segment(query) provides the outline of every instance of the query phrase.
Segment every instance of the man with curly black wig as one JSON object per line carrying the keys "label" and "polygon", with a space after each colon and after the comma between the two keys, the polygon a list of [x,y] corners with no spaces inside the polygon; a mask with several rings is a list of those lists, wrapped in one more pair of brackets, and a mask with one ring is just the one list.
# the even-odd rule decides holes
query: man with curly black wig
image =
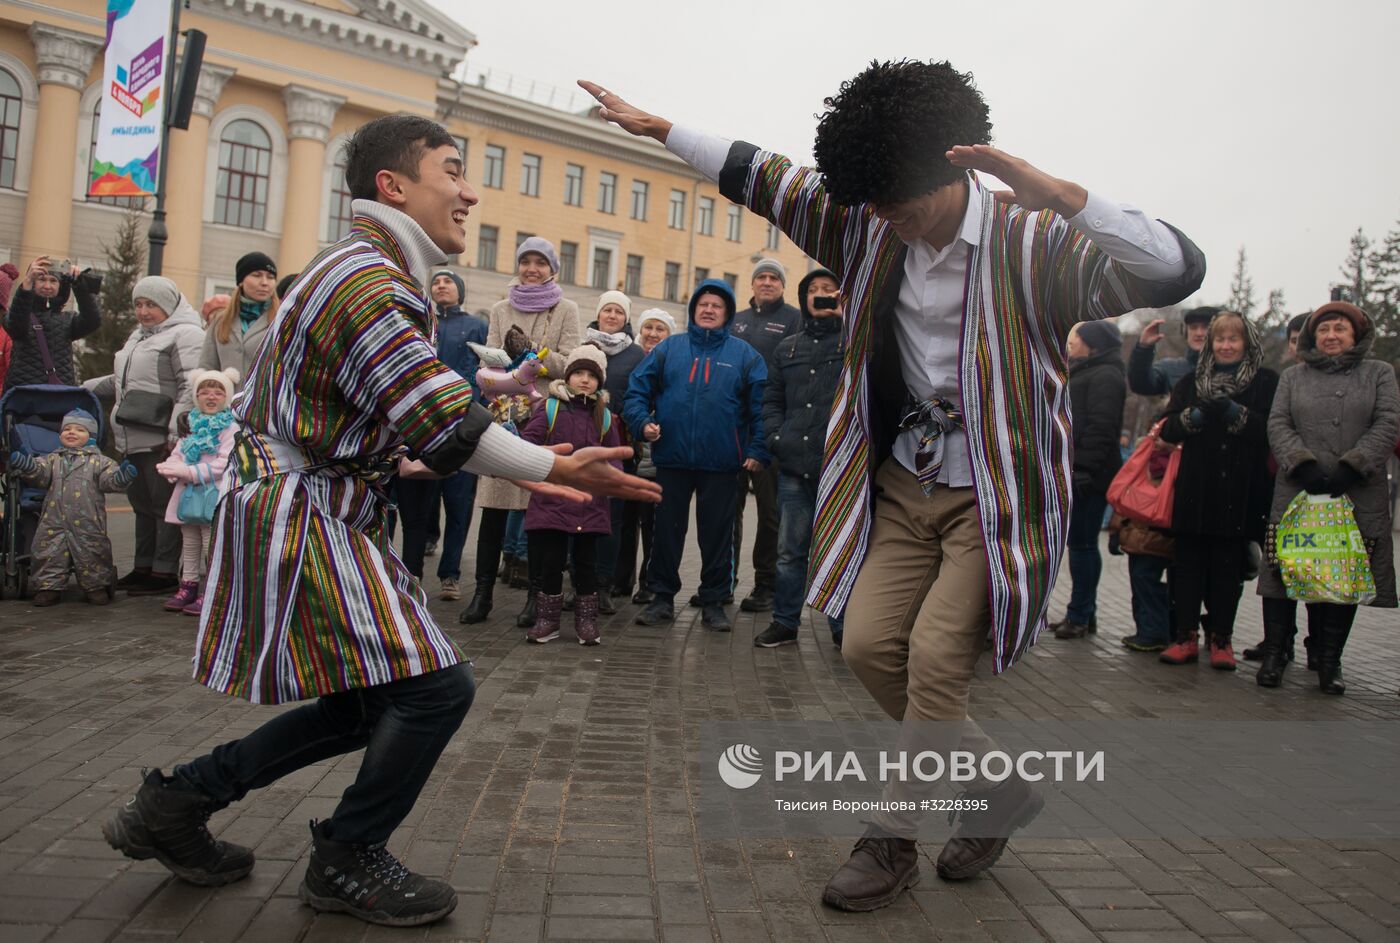
{"label": "man with curly black wig", "polygon": [[[1200,287],[1205,261],[1191,241],[1169,226],[992,147],[987,106],[970,78],[947,63],[875,62],[828,99],[817,129],[815,171],[747,143],[706,135],[647,113],[592,82],[579,83],[602,104],[601,114],[631,133],[653,137],[718,184],[722,194],[772,221],[819,263],[839,274],[846,303],[846,355],[829,422],[810,557],[815,563],[808,603],[845,621],[843,656],[881,707],[901,724],[901,748],[928,743],[933,722],[958,722],[964,750],[986,752],[990,741],[965,717],[970,682],[989,635],[994,673],[1015,665],[1044,627],[1050,591],[1065,549],[1071,499],[1071,441],[1064,339],[1074,322],[1176,303]],[[882,908],[917,880],[917,817],[882,811],[823,893],[827,904],[854,911]],[[1044,802],[1019,776],[995,785],[977,781],[958,828],[937,859],[943,879],[969,878],[995,863],[1013,830],[1034,818]],[[917,797],[914,784],[890,783],[886,798]],[[991,173],[1010,187],[1005,193],[988,190],[977,172]]]}

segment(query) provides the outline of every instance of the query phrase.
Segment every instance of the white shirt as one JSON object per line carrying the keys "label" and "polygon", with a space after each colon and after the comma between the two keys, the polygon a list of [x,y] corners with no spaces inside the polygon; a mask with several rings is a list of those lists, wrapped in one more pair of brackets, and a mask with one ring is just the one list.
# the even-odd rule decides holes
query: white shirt
{"label": "white shirt", "polygon": [[[896,331],[902,374],[908,389],[918,400],[936,394],[960,406],[959,346],[965,302],[965,279],[971,249],[979,244],[983,219],[981,200],[972,191],[955,241],[938,251],[923,240],[905,241],[904,277],[895,307]],[[1129,205],[1113,203],[1090,192],[1084,210],[1067,221],[1094,242],[1108,256],[1142,278],[1168,280],[1185,272],[1185,260],[1175,235],[1163,224]],[[665,146],[714,182],[718,180],[732,141],[674,124]],[[946,436],[940,482],[955,488],[973,485],[966,433],[958,430]],[[894,458],[908,471],[915,472],[914,457],[922,430],[916,428],[901,433],[894,446]]]}

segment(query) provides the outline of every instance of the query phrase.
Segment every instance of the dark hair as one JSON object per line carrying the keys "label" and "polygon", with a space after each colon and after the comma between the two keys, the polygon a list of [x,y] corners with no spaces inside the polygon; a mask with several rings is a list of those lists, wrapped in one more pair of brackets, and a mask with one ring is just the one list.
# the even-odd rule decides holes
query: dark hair
{"label": "dark hair", "polygon": [[1301,332],[1312,312],[1306,312],[1295,316],[1289,320],[1286,330],[1286,336]]}
{"label": "dark hair", "polygon": [[425,152],[446,145],[456,146],[454,139],[440,124],[429,119],[407,114],[396,114],[378,118],[360,127],[344,146],[346,182],[352,199],[375,200],[377,195],[376,177],[379,171],[388,170],[403,174],[413,181],[418,181],[418,166]]}
{"label": "dark hair", "polygon": [[824,175],[826,191],[835,202],[843,205],[896,203],[915,198],[961,179],[965,171],[948,163],[944,153],[953,146],[990,143],[991,131],[987,105],[973,83],[970,73],[958,73],[947,61],[937,63],[903,60],[895,62],[873,62],[864,72],[843,83],[835,96],[824,99],[826,110],[819,118],[814,148],[817,169]]}

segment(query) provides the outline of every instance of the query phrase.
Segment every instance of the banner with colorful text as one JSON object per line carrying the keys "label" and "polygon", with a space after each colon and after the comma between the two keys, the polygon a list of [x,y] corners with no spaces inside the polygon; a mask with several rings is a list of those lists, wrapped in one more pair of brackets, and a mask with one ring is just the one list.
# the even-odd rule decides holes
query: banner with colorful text
{"label": "banner with colorful text", "polygon": [[135,196],[155,194],[166,94],[166,61],[172,10],[171,0],[107,0],[106,32],[103,87],[99,125],[88,191],[92,196]]}

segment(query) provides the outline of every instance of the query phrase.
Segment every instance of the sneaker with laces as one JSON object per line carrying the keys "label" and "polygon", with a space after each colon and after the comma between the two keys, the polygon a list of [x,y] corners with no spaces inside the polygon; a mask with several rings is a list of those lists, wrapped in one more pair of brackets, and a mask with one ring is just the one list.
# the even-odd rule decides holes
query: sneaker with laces
{"label": "sneaker with laces", "polygon": [[754,643],[755,647],[773,648],[788,644],[795,644],[798,639],[798,630],[784,626],[776,622],[772,622],[762,633],[755,637]]}
{"label": "sneaker with laces", "polygon": [[1194,636],[1188,640],[1175,642],[1168,646],[1159,656],[1159,661],[1169,664],[1180,665],[1197,662],[1199,657],[1199,642]]}
{"label": "sneaker with laces", "polygon": [[109,845],[133,860],[155,859],[184,881],[201,886],[219,886],[239,880],[251,871],[255,863],[253,851],[238,845],[213,839],[207,828],[208,819],[218,806],[215,800],[173,778],[166,778],[158,768],[145,772],[141,788],[113,818],[103,825],[102,832]]}
{"label": "sneaker with laces", "polygon": [[1236,659],[1229,639],[1218,640],[1213,638],[1210,643],[1209,660],[1212,669],[1227,671],[1235,671],[1237,666]]}
{"label": "sneaker with laces", "polygon": [[460,600],[461,596],[458,579],[448,577],[440,580],[440,590],[439,599],[442,601],[456,601]]}
{"label": "sneaker with laces", "polygon": [[394,857],[382,843],[362,844],[335,841],[326,835],[327,822],[311,822],[313,841],[310,863],[298,893],[301,901],[316,911],[345,913],[372,924],[401,927],[418,926],[434,922],[449,914],[456,906],[457,894],[447,883],[413,873]]}

